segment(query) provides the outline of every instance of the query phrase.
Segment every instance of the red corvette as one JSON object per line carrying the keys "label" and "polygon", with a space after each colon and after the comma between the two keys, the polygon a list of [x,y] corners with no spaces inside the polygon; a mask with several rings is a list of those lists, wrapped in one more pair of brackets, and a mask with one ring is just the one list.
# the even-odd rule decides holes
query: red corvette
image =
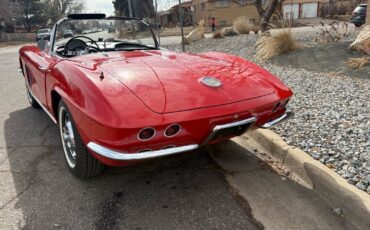
{"label": "red corvette", "polygon": [[[287,111],[286,106],[293,92],[273,75],[255,64],[238,57],[222,53],[209,52],[198,55],[168,51],[160,48],[154,34],[149,25],[139,18],[107,17],[103,14],[74,14],[57,22],[52,31],[50,41],[40,40],[37,46],[25,46],[20,49],[20,70],[25,78],[28,100],[35,109],[41,107],[59,127],[61,139],[68,167],[74,175],[80,178],[88,178],[96,175],[102,171],[104,165],[119,166],[127,165],[143,160],[186,152],[239,135],[254,127],[262,127],[267,128],[292,116],[293,112]],[[65,38],[62,32],[66,30],[72,30],[75,35],[71,38]],[[107,33],[110,27],[115,27],[115,33]],[[88,34],[84,31],[97,31]]]}

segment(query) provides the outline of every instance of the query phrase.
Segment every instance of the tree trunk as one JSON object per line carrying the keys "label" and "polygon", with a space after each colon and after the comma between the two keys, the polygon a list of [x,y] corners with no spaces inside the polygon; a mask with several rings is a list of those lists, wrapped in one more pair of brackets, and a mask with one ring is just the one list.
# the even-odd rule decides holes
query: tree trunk
{"label": "tree trunk", "polygon": [[29,21],[29,17],[27,12],[25,12],[25,16],[24,23],[25,29],[28,31],[26,32],[31,32],[32,29]]}
{"label": "tree trunk", "polygon": [[254,4],[256,6],[258,14],[259,14],[259,18],[262,18],[264,11],[262,4],[262,0],[256,0]]}
{"label": "tree trunk", "polygon": [[270,3],[264,13],[261,19],[261,31],[264,32],[267,30],[267,27],[269,23],[269,21],[272,15],[275,11],[277,7],[278,3],[278,0],[270,0]]}

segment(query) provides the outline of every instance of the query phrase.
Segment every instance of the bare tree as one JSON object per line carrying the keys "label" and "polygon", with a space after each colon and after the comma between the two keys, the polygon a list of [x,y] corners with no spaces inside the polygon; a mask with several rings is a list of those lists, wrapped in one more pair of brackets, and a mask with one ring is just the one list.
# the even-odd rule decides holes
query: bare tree
{"label": "bare tree", "polygon": [[39,23],[40,21],[40,15],[39,13],[41,8],[42,8],[40,0],[16,0],[12,2],[14,2],[14,6],[13,8],[15,12],[14,12],[19,23],[22,23],[27,31],[31,32],[32,28],[32,24]]}
{"label": "bare tree", "polygon": [[79,12],[84,8],[84,5],[85,1],[83,0],[53,0],[56,4],[60,13],[60,14],[65,15],[70,13]]}
{"label": "bare tree", "polygon": [[[154,17],[155,15],[153,0],[131,0],[132,4],[132,9],[134,18],[135,17],[142,17],[140,18],[147,17]],[[123,16],[129,16],[129,11],[128,6],[129,8],[128,0],[113,0],[113,4],[116,12],[116,15]]]}
{"label": "bare tree", "polygon": [[256,0],[255,3],[255,5],[259,14],[259,16],[261,20],[260,26],[262,32],[266,31],[271,17],[275,11],[279,3],[279,0],[268,0],[266,4],[264,5],[262,0]]}
{"label": "bare tree", "polygon": [[70,13],[80,12],[84,9],[85,0],[44,0],[43,5],[43,13],[45,18],[47,22],[47,24],[51,24],[56,22],[59,19],[65,16]]}

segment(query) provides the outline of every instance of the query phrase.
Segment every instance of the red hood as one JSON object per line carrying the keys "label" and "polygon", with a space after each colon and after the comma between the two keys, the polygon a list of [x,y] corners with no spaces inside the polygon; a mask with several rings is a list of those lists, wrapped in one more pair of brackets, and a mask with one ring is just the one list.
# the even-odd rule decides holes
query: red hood
{"label": "red hood", "polygon": [[[162,52],[156,51],[136,51],[132,52],[109,53],[112,59],[108,58],[100,64],[100,68],[119,80],[123,84],[127,87],[149,108],[158,113],[166,113],[201,108],[231,103],[258,97],[273,93],[275,91],[273,86],[259,77],[260,73],[257,69],[248,68],[236,63],[231,63],[220,60],[216,60],[196,55],[175,53],[166,51]],[[202,84],[199,79],[205,76],[210,76],[218,79],[222,82],[222,86],[218,88],[212,88]],[[118,58],[113,58],[118,54],[122,55]]]}

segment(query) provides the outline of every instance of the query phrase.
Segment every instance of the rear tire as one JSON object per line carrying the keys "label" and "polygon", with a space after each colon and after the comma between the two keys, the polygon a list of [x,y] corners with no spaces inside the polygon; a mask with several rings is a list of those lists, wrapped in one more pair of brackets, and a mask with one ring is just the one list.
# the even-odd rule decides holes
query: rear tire
{"label": "rear tire", "polygon": [[60,100],[58,108],[58,116],[59,126],[62,144],[64,153],[69,170],[71,171],[73,175],[80,179],[87,179],[96,176],[101,173],[104,169],[104,165],[99,161],[92,156],[88,151],[86,147],[83,143],[73,120],[72,116],[64,102]]}

